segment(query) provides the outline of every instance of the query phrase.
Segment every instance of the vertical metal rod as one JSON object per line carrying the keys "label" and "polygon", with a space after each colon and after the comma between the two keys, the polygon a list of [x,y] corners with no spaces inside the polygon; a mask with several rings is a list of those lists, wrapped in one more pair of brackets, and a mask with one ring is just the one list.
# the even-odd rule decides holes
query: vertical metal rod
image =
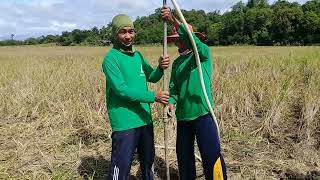
{"label": "vertical metal rod", "polygon": [[[168,153],[168,120],[169,118],[167,113],[168,111],[168,105],[165,105],[163,109],[163,114],[164,132],[164,142],[165,150],[164,148],[165,154],[166,173],[167,180],[170,180],[169,164]],[[168,55],[167,48],[167,24],[168,23],[164,22],[164,29],[163,48],[163,55],[164,57]],[[169,87],[169,79],[168,77],[169,75],[167,71],[164,71],[163,82],[163,89],[164,91],[168,91]],[[163,6],[165,6],[167,5],[167,1],[165,0],[163,0]]]}

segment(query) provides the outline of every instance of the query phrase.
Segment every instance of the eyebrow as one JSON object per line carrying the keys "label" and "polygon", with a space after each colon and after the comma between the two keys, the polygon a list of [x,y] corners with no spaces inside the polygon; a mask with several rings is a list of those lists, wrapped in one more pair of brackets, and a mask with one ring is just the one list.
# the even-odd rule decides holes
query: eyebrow
{"label": "eyebrow", "polygon": [[129,33],[134,32],[136,31],[133,29],[122,29],[118,32],[124,33],[122,32],[131,32]]}
{"label": "eyebrow", "polygon": [[124,29],[120,29],[125,31],[136,30],[133,28],[127,29],[123,28]]}

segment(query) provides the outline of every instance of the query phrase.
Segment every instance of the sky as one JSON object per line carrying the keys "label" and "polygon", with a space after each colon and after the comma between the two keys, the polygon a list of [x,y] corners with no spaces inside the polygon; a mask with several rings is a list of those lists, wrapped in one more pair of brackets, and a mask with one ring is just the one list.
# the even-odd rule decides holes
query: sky
{"label": "sky", "polygon": [[[30,37],[38,37],[42,35],[51,35],[61,34],[62,31],[71,31],[74,29],[90,29],[95,26],[99,28],[106,25],[111,22],[113,16],[122,13],[128,14],[130,16],[134,19],[139,16],[147,16],[153,13],[155,9],[162,6],[162,0],[0,0],[0,40],[9,39],[11,38],[11,34],[15,34],[14,39],[21,40]],[[224,12],[226,11],[239,0],[176,0],[181,9],[191,10],[192,9],[201,9],[210,12],[217,10]],[[306,2],[306,0],[288,0],[301,3],[302,4]],[[172,8],[173,7],[170,0],[166,0]],[[269,3],[272,3],[276,0],[269,0]],[[247,0],[243,0],[243,2],[247,2]]]}

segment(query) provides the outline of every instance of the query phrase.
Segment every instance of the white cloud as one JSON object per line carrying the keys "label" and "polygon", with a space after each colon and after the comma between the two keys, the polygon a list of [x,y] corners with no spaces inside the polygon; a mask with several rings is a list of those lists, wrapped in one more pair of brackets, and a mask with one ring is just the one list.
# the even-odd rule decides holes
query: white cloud
{"label": "white cloud", "polygon": [[63,22],[53,21],[52,21],[51,23],[53,27],[62,28],[74,28],[78,26],[74,23]]}
{"label": "white cloud", "polygon": [[58,31],[62,29],[68,30],[72,30],[78,26],[74,23],[62,22],[56,21],[52,21],[50,26],[38,26],[38,27],[36,26],[27,28],[27,30],[34,31]]}

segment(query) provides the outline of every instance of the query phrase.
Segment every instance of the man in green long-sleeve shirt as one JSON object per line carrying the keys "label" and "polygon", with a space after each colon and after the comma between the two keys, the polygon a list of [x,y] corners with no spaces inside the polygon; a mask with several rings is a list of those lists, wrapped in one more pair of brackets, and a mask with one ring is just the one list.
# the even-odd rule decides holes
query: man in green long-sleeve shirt
{"label": "man in green long-sleeve shirt", "polygon": [[[178,48],[180,55],[173,63],[170,84],[170,92],[169,109],[173,111],[176,104],[177,130],[176,151],[178,162],[180,180],[194,180],[196,177],[194,148],[194,142],[196,138],[202,159],[205,177],[207,180],[218,179],[227,179],[226,168],[223,157],[221,153],[218,132],[211,116],[204,97],[200,83],[194,52],[192,50],[192,45],[187,33],[187,27],[192,31],[192,26],[186,27],[179,22],[172,14],[170,8],[165,6],[161,11],[161,15],[164,20],[173,23],[174,27],[172,35],[168,37],[168,42],[174,42]],[[213,106],[212,93],[212,62],[210,48],[199,39],[204,39],[204,35],[200,33],[191,33],[194,39],[198,50],[202,68],[205,88],[210,100],[211,105]]]}
{"label": "man in green long-sleeve shirt", "polygon": [[109,118],[113,132],[112,135],[112,145],[111,166],[109,175],[109,179],[119,179],[124,180],[129,178],[130,168],[136,148],[139,156],[142,178],[145,180],[149,180],[153,179],[154,144],[154,138],[150,104],[156,101],[164,104],[168,104],[169,96],[168,92],[158,92],[148,91],[147,82],[156,82],[160,80],[163,74],[164,69],[168,68],[170,61],[168,57],[159,57],[159,66],[154,70],[140,52],[136,51],[133,46],[135,35],[134,25],[131,19],[126,15],[121,14],[114,17],[112,23],[112,30],[114,38],[113,42],[114,46],[105,57],[102,65],[106,78],[106,99]]}

